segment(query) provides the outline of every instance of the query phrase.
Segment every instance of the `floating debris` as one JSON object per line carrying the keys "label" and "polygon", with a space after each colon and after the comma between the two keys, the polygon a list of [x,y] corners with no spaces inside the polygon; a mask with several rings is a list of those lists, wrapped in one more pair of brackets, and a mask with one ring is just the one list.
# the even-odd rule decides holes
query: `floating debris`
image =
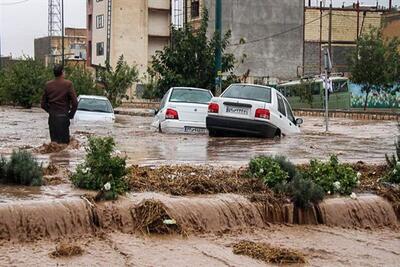
{"label": "floating debris", "polygon": [[268,263],[283,264],[307,263],[305,257],[302,253],[295,250],[284,248],[278,247],[274,247],[268,244],[264,243],[257,243],[249,241],[241,241],[233,246],[233,253],[239,255],[243,255],[251,257],[258,260],[261,260]]}
{"label": "floating debris", "polygon": [[55,252],[54,250],[51,254],[50,252],[50,256],[55,257],[66,257],[79,256],[83,254],[84,250],[79,246],[66,241],[65,241],[56,246]]}

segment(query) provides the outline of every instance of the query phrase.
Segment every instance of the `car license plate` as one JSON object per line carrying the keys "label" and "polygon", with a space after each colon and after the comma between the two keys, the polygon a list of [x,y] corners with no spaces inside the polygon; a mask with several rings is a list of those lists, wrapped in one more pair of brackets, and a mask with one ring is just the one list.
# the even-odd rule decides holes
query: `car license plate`
{"label": "car license plate", "polygon": [[205,128],[197,127],[193,127],[185,126],[184,129],[185,132],[190,133],[205,133],[206,131],[206,129]]}
{"label": "car license plate", "polygon": [[249,110],[248,108],[240,107],[227,106],[226,108],[226,112],[228,113],[232,113],[244,115],[248,115],[249,114]]}

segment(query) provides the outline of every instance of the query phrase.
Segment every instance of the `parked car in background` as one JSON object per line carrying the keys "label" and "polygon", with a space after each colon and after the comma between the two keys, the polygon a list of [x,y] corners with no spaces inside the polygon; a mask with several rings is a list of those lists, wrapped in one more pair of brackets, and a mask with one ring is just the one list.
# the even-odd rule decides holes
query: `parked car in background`
{"label": "parked car in background", "polygon": [[74,123],[83,122],[115,122],[115,117],[113,108],[109,100],[106,97],[100,96],[82,95],[78,97],[78,106],[77,111],[74,118]]}
{"label": "parked car in background", "polygon": [[223,135],[229,133],[260,136],[270,138],[279,137],[283,135],[295,134],[300,132],[299,125],[303,123],[303,119],[295,119],[290,105],[286,98],[278,91],[273,88],[265,86],[248,84],[233,84],[226,89],[220,97],[214,97],[211,101],[208,108],[208,115],[206,121],[206,126],[211,136]]}
{"label": "parked car in background", "polygon": [[160,105],[160,109],[156,114],[152,126],[156,128],[161,132],[172,133],[206,133],[206,120],[208,105],[213,96],[209,90],[197,88],[179,87],[171,88],[164,96]]}

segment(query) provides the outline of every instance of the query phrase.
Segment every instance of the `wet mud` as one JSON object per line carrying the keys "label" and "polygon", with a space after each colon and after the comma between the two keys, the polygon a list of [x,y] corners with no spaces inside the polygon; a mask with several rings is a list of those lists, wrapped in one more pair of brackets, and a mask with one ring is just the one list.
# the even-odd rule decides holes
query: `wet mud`
{"label": "wet mud", "polygon": [[[349,119],[331,118],[330,133],[324,134],[323,118],[317,117],[304,117],[305,122],[302,126],[302,134],[295,136],[286,137],[280,140],[271,140],[252,138],[210,138],[205,135],[197,135],[193,136],[160,134],[151,129],[152,118],[122,116],[118,116],[114,125],[83,124],[71,126],[71,133],[84,147],[88,136],[93,135],[103,136],[108,135],[115,137],[119,150],[127,154],[129,164],[151,165],[170,164],[207,164],[227,166],[244,166],[250,158],[260,154],[281,154],[286,156],[296,163],[303,163],[312,158],[326,159],[332,153],[338,154],[341,160],[354,163],[361,160],[367,163],[383,163],[385,153],[389,153],[394,150],[393,141],[397,133],[396,122],[390,121],[354,121]],[[0,131],[0,154],[9,155],[15,148],[33,149],[49,142],[49,138],[46,114],[38,109],[27,110],[8,108],[3,107],[0,116],[2,127]],[[52,162],[73,168],[84,158],[84,148],[78,149],[66,149],[56,153],[44,154],[38,153],[37,157],[44,162]]]}

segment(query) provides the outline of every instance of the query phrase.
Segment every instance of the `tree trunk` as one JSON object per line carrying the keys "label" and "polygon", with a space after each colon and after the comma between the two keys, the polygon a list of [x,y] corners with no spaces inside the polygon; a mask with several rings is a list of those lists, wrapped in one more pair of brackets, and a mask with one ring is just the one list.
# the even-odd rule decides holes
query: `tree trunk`
{"label": "tree trunk", "polygon": [[371,90],[367,90],[366,92],[366,96],[364,106],[364,111],[366,111],[368,103],[368,98],[370,91]]}

